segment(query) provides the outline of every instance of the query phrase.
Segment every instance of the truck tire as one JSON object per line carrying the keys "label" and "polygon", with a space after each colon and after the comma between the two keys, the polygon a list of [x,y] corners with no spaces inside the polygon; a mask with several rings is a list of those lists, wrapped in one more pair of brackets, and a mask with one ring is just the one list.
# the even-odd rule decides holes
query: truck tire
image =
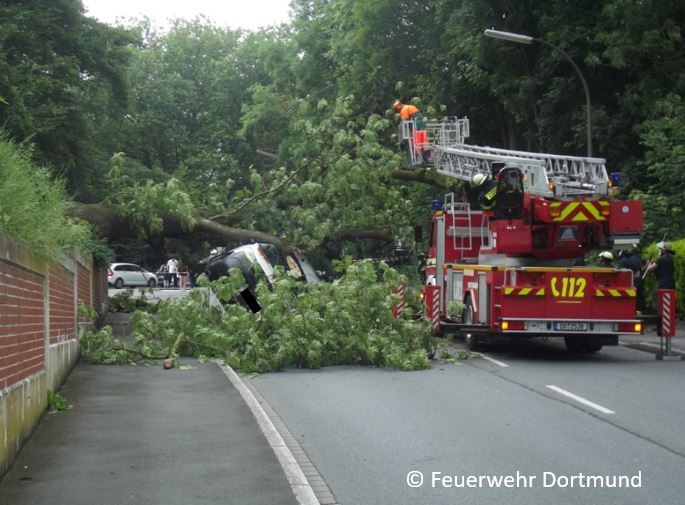
{"label": "truck tire", "polygon": [[578,353],[584,351],[584,343],[580,339],[572,337],[564,337],[566,347],[568,352],[574,353]]}
{"label": "truck tire", "polygon": [[590,343],[588,343],[584,345],[584,351],[590,353],[594,353],[598,352],[603,348],[602,344]]}

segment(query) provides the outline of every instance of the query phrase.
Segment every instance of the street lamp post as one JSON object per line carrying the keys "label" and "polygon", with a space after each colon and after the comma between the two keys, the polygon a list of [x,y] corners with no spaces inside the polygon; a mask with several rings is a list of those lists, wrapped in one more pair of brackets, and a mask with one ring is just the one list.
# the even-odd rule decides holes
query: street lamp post
{"label": "street lamp post", "polygon": [[531,45],[533,41],[541,43],[559,52],[572,66],[576,72],[584,88],[586,103],[586,119],[587,141],[587,149],[588,157],[592,157],[591,113],[591,103],[589,89],[586,80],[578,67],[568,54],[560,48],[546,41],[529,36],[519,34],[488,29],[486,29],[483,34],[488,37],[518,43]]}

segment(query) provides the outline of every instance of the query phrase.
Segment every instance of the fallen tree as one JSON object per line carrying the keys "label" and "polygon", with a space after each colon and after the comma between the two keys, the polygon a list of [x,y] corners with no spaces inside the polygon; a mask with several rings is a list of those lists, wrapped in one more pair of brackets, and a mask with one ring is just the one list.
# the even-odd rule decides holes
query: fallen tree
{"label": "fallen tree", "polygon": [[[274,245],[284,252],[290,251],[297,248],[285,240],[274,235],[257,230],[228,226],[217,221],[200,216],[195,216],[193,229],[187,228],[180,217],[172,213],[162,215],[163,229],[155,234],[166,237],[186,237],[198,235],[217,237],[228,242],[247,242],[251,241],[269,243]],[[131,220],[121,216],[115,206],[104,204],[77,204],[74,208],[72,216],[90,223],[100,235],[108,239],[141,238],[141,232]],[[350,230],[340,232],[340,239],[354,241],[365,239],[377,240],[388,243],[393,241],[393,234],[380,230]]]}
{"label": "fallen tree", "polygon": [[[201,289],[194,289],[180,300],[159,302],[153,305],[154,313],[137,310],[131,319],[134,325],[133,344],[126,345],[114,338],[109,327],[87,333],[80,339],[83,356],[93,363],[122,363],[170,359],[166,366],[171,366],[176,355],[219,358],[237,370],[247,373],[264,373],[290,367],[313,368],[335,365],[367,365],[406,370],[427,368],[435,351],[431,325],[425,320],[413,321],[406,312],[403,317],[394,318],[391,311],[400,298],[392,289],[407,280],[387,265],[367,261],[349,266],[338,282],[304,285],[280,271],[272,289],[260,283],[256,290],[262,310],[255,314],[232,302],[243,288],[244,279],[237,271],[214,282],[200,281]],[[212,303],[209,287],[223,303]]]}

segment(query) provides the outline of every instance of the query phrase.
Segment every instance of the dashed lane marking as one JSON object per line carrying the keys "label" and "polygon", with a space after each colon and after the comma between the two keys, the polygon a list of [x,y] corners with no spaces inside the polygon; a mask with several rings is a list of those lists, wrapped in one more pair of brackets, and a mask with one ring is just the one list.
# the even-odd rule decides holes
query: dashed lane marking
{"label": "dashed lane marking", "polygon": [[582,397],[574,394],[557,386],[553,385],[546,385],[546,387],[561,394],[578,402],[594,409],[605,414],[615,414],[615,412],[609,409]]}
{"label": "dashed lane marking", "polygon": [[478,353],[482,358],[497,365],[497,366],[504,367],[504,368],[509,367],[509,365],[501,361],[495,359],[486,355],[479,353]]}

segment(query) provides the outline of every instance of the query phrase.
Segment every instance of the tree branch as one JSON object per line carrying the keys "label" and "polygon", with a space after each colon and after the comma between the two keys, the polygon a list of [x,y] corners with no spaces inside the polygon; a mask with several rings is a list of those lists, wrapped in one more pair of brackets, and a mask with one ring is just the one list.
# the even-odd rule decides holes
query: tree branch
{"label": "tree branch", "polygon": [[454,190],[463,183],[459,181],[444,177],[439,176],[434,169],[420,168],[422,169],[413,170],[397,169],[392,172],[393,178],[406,181],[423,183],[447,190]]}
{"label": "tree branch", "polygon": [[241,211],[251,203],[256,200],[261,199],[279,190],[292,180],[301,170],[301,168],[296,170],[288,177],[286,179],[276,186],[265,190],[245,200],[237,207],[229,212],[216,215],[210,217],[207,219],[214,220],[221,218],[230,219],[238,216]]}

